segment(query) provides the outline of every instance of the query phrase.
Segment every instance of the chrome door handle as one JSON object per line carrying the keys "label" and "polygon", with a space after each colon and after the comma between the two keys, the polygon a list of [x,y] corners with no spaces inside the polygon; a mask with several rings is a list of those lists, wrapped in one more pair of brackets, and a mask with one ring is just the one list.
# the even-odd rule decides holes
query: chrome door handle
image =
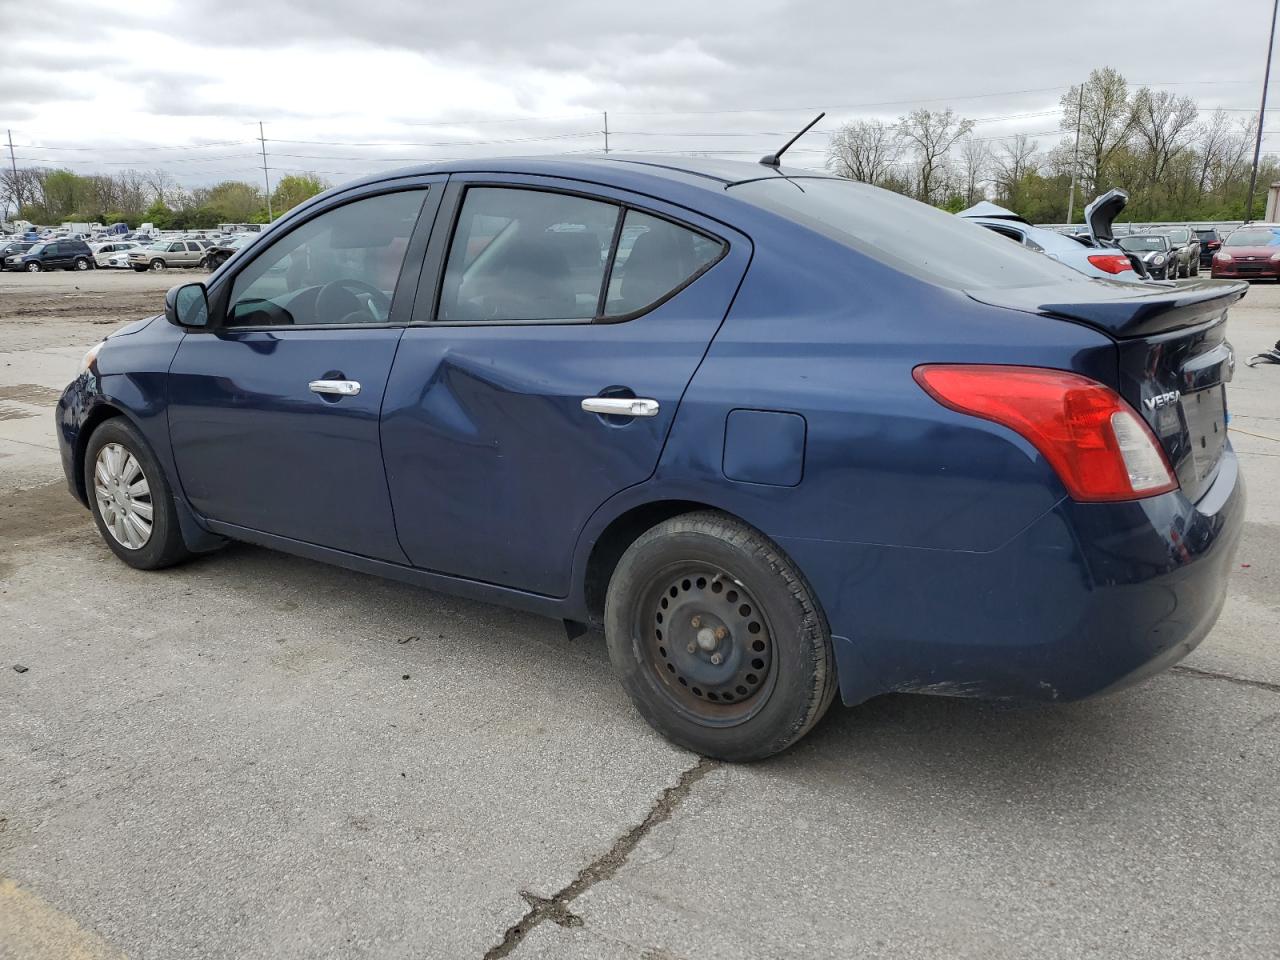
{"label": "chrome door handle", "polygon": [[342,396],[354,396],[359,394],[361,390],[361,384],[355,381],[347,380],[314,380],[309,383],[309,388],[312,393]]}
{"label": "chrome door handle", "polygon": [[618,397],[588,397],[581,400],[581,407],[584,412],[606,415],[629,417],[655,417],[659,412],[660,406],[657,400],[642,398]]}

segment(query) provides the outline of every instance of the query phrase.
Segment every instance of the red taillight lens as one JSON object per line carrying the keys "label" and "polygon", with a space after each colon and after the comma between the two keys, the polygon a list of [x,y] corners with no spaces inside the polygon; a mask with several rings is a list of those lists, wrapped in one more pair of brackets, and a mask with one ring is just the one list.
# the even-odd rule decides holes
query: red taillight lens
{"label": "red taillight lens", "polygon": [[936,401],[954,410],[998,423],[1018,433],[1035,446],[1053,468],[1074,500],[1082,501],[1129,500],[1164,493],[1179,487],[1150,428],[1112,388],[1074,373],[1046,368],[991,365],[927,365],[914,368],[913,377]]}
{"label": "red taillight lens", "polygon": [[1126,256],[1118,254],[1099,254],[1088,256],[1088,260],[1093,266],[1110,274],[1116,274],[1133,270],[1133,266]]}

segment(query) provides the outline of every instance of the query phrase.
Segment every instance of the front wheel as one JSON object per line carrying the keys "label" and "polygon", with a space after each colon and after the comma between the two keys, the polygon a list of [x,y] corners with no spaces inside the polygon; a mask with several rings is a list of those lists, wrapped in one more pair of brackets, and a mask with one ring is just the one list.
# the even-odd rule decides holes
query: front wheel
{"label": "front wheel", "polygon": [[610,659],[623,685],[644,718],[669,740],[704,755],[731,761],[753,761],[780,752],[804,735],[826,711],[836,691],[833,654],[827,623],[805,580],[777,546],[743,522],[715,511],[680,515],[645,532],[623,555],[611,579],[606,600],[605,625]]}
{"label": "front wheel", "polygon": [[26,271],[29,272],[36,273],[41,272],[41,267],[39,263],[35,262],[29,262],[26,267]]}
{"label": "front wheel", "polygon": [[102,422],[90,437],[84,460],[84,481],[94,520],[104,541],[116,556],[132,567],[150,570],[170,566],[191,556],[182,538],[172,493],[160,465],[137,428],[121,416]]}
{"label": "front wheel", "polygon": [[165,270],[167,265],[163,259],[152,259],[149,266],[152,271],[160,271]]}

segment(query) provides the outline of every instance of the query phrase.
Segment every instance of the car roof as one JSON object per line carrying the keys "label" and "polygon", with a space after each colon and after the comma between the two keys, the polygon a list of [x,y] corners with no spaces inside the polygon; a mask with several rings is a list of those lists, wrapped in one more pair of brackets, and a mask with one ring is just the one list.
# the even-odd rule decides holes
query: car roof
{"label": "car roof", "polygon": [[834,178],[831,173],[788,167],[774,167],[755,162],[659,155],[600,154],[596,155],[566,155],[456,160],[417,165],[365,177],[354,184],[371,183],[404,177],[446,173],[508,173],[564,177],[624,185],[636,181],[669,181],[721,190],[726,186],[763,179],[802,177]]}

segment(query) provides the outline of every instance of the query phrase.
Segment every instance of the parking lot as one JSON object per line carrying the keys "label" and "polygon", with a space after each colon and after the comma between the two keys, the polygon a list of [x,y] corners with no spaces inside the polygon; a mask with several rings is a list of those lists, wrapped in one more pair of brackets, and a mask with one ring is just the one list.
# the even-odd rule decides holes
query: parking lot
{"label": "parking lot", "polygon": [[599,958],[826,957],[1280,957],[1280,366],[1245,367],[1243,359],[1280,339],[1280,285],[1258,284],[1233,311],[1229,334],[1240,362],[1229,392],[1232,436],[1250,489],[1248,519],[1226,608],[1212,635],[1180,666],[1134,689],[1092,702],[1039,707],[917,696],[886,696],[849,710],[836,705],[810,736],[778,758],[745,767],[708,762],[668,745],[639,718],[612,677],[600,634],[567,641],[560,623],[436,594],[248,546],[234,546],[163,573],[140,573],[115,560],[64,486],[53,433],[52,406],[86,348],[121,323],[159,310],[164,288],[202,273],[104,271],[0,276],[0,960],[57,958],[444,957]]}

